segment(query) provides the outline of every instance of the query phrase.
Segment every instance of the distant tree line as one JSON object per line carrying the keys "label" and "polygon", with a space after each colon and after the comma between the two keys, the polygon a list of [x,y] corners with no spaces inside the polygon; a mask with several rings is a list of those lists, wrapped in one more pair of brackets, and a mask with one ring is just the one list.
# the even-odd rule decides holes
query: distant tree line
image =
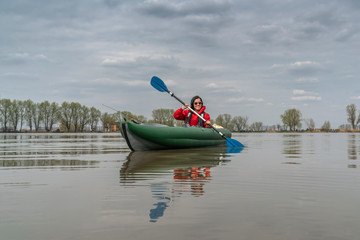
{"label": "distant tree line", "polygon": [[[55,102],[51,103],[47,101],[36,103],[30,100],[20,101],[21,100],[0,99],[0,131],[5,132],[38,131],[45,131],[50,132],[54,131],[71,132],[98,131],[108,131],[114,124],[124,120],[130,120],[143,123],[156,123],[171,126],[182,126],[184,122],[175,120],[173,116],[175,110],[171,109],[156,109],[152,111],[152,119],[148,120],[142,115],[136,115],[128,111],[117,111],[111,114],[106,112],[104,113],[94,107],[88,107],[76,102],[63,102],[61,105]],[[237,116],[233,117],[229,114],[221,114],[216,117],[215,122],[213,119],[211,124],[221,126],[234,132],[263,131],[299,131],[302,126],[301,122],[304,121],[307,126],[307,130],[311,131],[315,130],[315,122],[311,119],[301,119],[302,115],[300,111],[296,109],[288,109],[280,117],[282,121],[283,125],[264,126],[262,122],[254,122],[249,124],[247,116]],[[358,129],[360,122],[360,114],[357,115],[357,110],[355,104],[346,105],[347,119],[350,125],[342,125],[341,128],[348,129]],[[321,128],[322,131],[328,131],[332,129],[329,121],[325,121]]]}
{"label": "distant tree line", "polygon": [[[315,123],[313,119],[301,119],[302,114],[299,110],[295,109],[290,109],[285,111],[285,112],[281,117],[283,123],[285,127],[285,129],[289,128],[290,131],[295,131],[300,129],[302,125],[301,126],[301,121],[304,121],[307,126],[307,130],[312,131],[315,129]],[[358,113],[357,109],[355,104],[350,104],[346,106],[347,120],[350,124],[344,124],[338,127],[341,129],[348,130],[353,129],[351,130],[355,130],[359,129],[360,125],[360,112]],[[320,129],[323,131],[329,131],[331,130],[331,126],[330,121],[325,121],[321,127]]]}
{"label": "distant tree line", "polygon": [[91,130],[96,131],[100,120],[102,119],[102,115],[100,111],[93,107],[89,108],[76,102],[63,102],[60,106],[58,103],[46,101],[40,103],[36,103],[30,100],[20,101],[21,100],[0,99],[0,127],[3,132],[18,131],[23,131],[25,125],[29,131],[38,131],[43,130],[48,132],[53,131],[55,126],[63,131],[71,132],[69,131],[77,132],[84,131],[87,125]]}

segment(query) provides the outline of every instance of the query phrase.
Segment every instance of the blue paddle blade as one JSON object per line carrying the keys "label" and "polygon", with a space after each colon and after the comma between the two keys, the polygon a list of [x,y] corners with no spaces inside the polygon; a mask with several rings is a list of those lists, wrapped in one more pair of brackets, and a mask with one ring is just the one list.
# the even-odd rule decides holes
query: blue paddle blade
{"label": "blue paddle blade", "polygon": [[153,76],[151,80],[151,85],[156,89],[161,92],[168,92],[167,86],[165,84],[161,79],[155,76]]}
{"label": "blue paddle blade", "polygon": [[226,149],[226,153],[239,153],[245,148],[243,147],[227,147]]}
{"label": "blue paddle blade", "polygon": [[238,141],[234,139],[228,138],[226,138],[227,146],[228,147],[241,147],[241,148],[245,147],[243,144]]}

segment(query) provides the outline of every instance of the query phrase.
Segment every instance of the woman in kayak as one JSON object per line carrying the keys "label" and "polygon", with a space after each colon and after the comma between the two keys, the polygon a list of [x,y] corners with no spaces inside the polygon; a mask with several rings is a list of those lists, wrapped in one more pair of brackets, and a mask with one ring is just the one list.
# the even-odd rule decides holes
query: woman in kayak
{"label": "woman in kayak", "polygon": [[198,116],[188,109],[189,105],[187,104],[183,105],[181,108],[177,109],[174,113],[174,118],[178,120],[184,120],[185,126],[190,126],[207,127],[206,123],[207,124],[211,124],[210,120],[210,116],[208,113],[204,113],[206,108],[203,104],[202,98],[198,96],[194,96],[191,100],[191,108],[194,110],[207,121],[205,122],[198,117]]}

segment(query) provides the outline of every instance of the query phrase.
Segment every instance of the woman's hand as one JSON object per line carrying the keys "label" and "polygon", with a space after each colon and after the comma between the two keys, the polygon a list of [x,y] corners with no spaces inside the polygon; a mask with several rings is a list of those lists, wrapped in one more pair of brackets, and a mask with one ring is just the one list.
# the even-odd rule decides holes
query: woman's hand
{"label": "woman's hand", "polygon": [[184,110],[188,108],[189,106],[189,105],[185,103],[186,104],[182,106],[183,111]]}
{"label": "woman's hand", "polygon": [[211,125],[211,121],[209,120],[208,119],[205,123],[205,124],[210,125]]}

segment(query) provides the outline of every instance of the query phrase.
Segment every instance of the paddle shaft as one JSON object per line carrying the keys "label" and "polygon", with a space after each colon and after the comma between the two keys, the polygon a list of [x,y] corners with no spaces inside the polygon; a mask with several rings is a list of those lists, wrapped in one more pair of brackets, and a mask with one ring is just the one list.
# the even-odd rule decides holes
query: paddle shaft
{"label": "paddle shaft", "polygon": [[[212,124],[206,124],[209,126],[222,137],[222,138],[227,139],[225,135],[221,132],[216,129]],[[186,104],[173,93],[172,92],[167,90],[168,93],[177,100],[183,105],[184,105]],[[188,109],[199,117],[202,121],[206,122],[206,119],[205,119],[194,110],[190,107],[188,107]]]}

